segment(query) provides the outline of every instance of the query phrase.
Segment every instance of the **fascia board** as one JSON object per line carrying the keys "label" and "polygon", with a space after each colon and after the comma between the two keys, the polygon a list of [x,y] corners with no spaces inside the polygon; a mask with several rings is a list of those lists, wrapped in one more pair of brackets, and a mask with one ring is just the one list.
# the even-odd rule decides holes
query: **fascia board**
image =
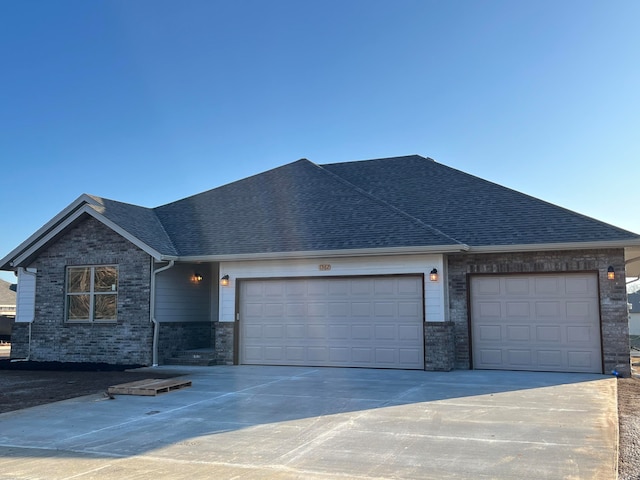
{"label": "fascia board", "polygon": [[458,244],[456,245],[409,247],[376,248],[356,249],[330,250],[286,252],[253,253],[245,254],[206,255],[200,256],[183,256],[179,257],[171,256],[162,256],[161,260],[176,260],[184,262],[203,262],[264,260],[317,258],[338,257],[373,256],[402,255],[414,254],[437,253],[454,253],[466,251],[469,247],[465,245]]}
{"label": "fascia board", "polygon": [[469,248],[468,253],[499,253],[518,252],[541,251],[574,250],[614,248],[623,248],[635,246],[640,246],[640,238],[634,239],[614,241],[571,242],[559,243],[533,244],[509,245],[501,245],[473,246]]}
{"label": "fascia board", "polygon": [[[42,234],[23,251],[10,262],[11,267],[17,266],[31,256],[60,233],[83,214],[88,214],[97,220],[153,257],[159,260],[162,256],[161,254],[126,231],[113,222],[94,210],[91,206],[86,203],[52,228],[44,234]],[[38,236],[35,233],[30,239]],[[92,205],[96,205],[93,201]]]}

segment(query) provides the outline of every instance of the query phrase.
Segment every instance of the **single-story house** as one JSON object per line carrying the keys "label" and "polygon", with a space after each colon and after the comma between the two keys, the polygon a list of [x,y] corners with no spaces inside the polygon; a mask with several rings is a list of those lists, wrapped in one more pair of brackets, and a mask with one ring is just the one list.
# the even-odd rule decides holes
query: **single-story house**
{"label": "single-story house", "polygon": [[6,341],[10,340],[12,328],[15,320],[16,300],[16,285],[0,279],[0,341]]}
{"label": "single-story house", "polygon": [[218,364],[296,365],[442,370],[461,369],[492,369],[605,373],[630,371],[625,270],[639,266],[640,236],[418,156],[411,156],[319,165],[303,159],[154,209],[83,194],[0,261],[0,269],[18,272],[17,316],[12,339],[11,357],[42,361],[98,362],[152,365],[170,363],[184,351],[209,350]]}
{"label": "single-story house", "polygon": [[640,336],[640,291],[637,291],[628,295],[629,315],[629,334],[635,336]]}

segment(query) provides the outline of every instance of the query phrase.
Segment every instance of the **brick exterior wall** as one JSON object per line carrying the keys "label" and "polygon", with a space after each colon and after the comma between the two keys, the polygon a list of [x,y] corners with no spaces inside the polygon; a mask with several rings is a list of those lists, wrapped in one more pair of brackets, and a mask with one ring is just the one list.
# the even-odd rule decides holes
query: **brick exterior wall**
{"label": "brick exterior wall", "polygon": [[[624,249],[509,253],[499,254],[471,254],[449,255],[447,260],[449,289],[450,320],[455,326],[455,368],[460,369],[470,369],[470,350],[468,300],[468,274],[479,273],[494,273],[498,274],[517,273],[599,271],[599,286],[602,345],[604,361],[604,373],[608,375],[614,368],[624,375],[630,375],[630,361],[628,335],[628,319],[624,270]],[[616,280],[611,281],[606,278],[606,270],[611,264],[617,273]]]}
{"label": "brick exterior wall", "polygon": [[214,322],[214,346],[218,356],[218,363],[221,365],[234,365],[235,337],[235,322]]}
{"label": "brick exterior wall", "polygon": [[[68,230],[54,243],[41,252],[30,266],[37,268],[35,318],[32,325],[30,355],[32,361],[91,362],[130,365],[150,365],[152,361],[152,339],[153,329],[150,320],[150,256],[93,218],[88,217]],[[117,323],[65,323],[65,269],[71,265],[98,265],[103,264],[118,264],[118,277]],[[28,325],[18,323],[12,335],[12,358],[21,358],[28,350]]]}
{"label": "brick exterior wall", "polygon": [[455,324],[452,322],[426,322],[424,326],[425,356],[425,370],[434,371],[449,371],[455,369]]}
{"label": "brick exterior wall", "polygon": [[212,344],[212,326],[211,322],[163,322],[159,324],[158,350],[159,364],[166,364],[167,359],[171,358],[180,351],[203,348],[210,348]]}

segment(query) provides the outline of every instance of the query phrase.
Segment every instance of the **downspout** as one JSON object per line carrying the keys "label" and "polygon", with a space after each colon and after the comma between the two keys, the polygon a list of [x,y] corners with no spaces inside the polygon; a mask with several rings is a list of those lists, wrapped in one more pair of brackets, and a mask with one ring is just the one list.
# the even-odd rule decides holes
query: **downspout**
{"label": "downspout", "polygon": [[158,349],[159,329],[159,325],[155,317],[156,289],[156,276],[157,274],[173,267],[175,263],[175,260],[170,260],[168,264],[153,271],[153,258],[151,259],[152,267],[151,285],[150,288],[151,293],[150,314],[150,319],[153,324],[153,333],[152,356],[152,367],[158,367]]}

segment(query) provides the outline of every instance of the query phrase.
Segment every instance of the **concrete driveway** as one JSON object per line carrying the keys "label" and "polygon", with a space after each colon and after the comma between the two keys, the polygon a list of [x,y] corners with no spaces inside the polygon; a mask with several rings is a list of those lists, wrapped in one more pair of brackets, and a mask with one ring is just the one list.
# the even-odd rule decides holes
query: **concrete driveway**
{"label": "concrete driveway", "polygon": [[616,479],[617,445],[616,379],[597,375],[486,371],[433,372],[356,369],[239,366],[235,367],[175,367],[176,371],[187,372],[194,386],[153,397],[119,396],[114,400],[90,396],[0,415],[0,478],[23,479],[160,478],[183,479],[209,478],[294,479]]}

